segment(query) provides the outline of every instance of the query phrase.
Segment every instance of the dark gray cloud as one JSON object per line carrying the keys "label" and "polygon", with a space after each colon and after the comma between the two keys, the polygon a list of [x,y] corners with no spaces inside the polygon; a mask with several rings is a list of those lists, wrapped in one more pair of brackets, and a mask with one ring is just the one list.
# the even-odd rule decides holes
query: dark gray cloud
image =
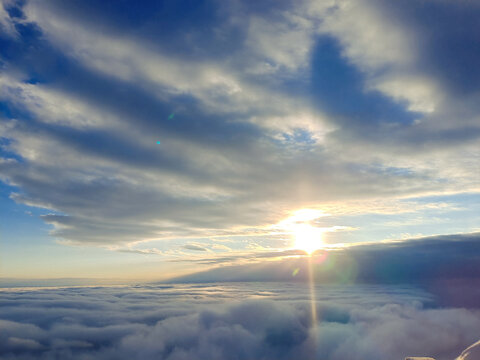
{"label": "dark gray cloud", "polygon": [[173,262],[194,262],[202,264],[215,265],[219,264],[232,263],[240,261],[261,261],[270,258],[277,258],[294,257],[298,256],[302,257],[306,256],[306,252],[302,250],[290,249],[292,250],[274,251],[256,251],[245,253],[239,253],[228,255],[220,255],[213,257],[206,257],[199,259],[184,259],[170,260]]}
{"label": "dark gray cloud", "polygon": [[199,251],[208,251],[207,248],[194,244],[187,244],[182,247],[188,250]]}
{"label": "dark gray cloud", "polygon": [[[439,295],[439,301],[446,305],[477,307],[480,302],[480,292],[478,288],[480,281],[480,233],[438,236],[387,243],[358,245],[342,249],[319,250],[310,257],[299,251],[269,252],[248,256],[243,259],[251,261],[246,265],[222,266],[203,272],[176,278],[171,282],[266,281],[293,281],[306,282],[310,281],[309,267],[312,267],[315,281],[321,283],[347,284],[352,283],[395,284],[414,283]],[[228,263],[233,257],[201,258],[201,263],[217,264]],[[284,258],[276,261],[260,261],[269,257]],[[254,264],[250,262],[256,258],[260,260]]]}
{"label": "dark gray cloud", "polygon": [[460,1],[453,3],[442,1],[423,2],[409,1],[401,6],[389,2],[385,2],[388,11],[404,18],[407,23],[419,29],[420,36],[417,40],[422,47],[422,54],[424,71],[429,72],[441,79],[449,90],[458,95],[467,96],[478,91],[480,84],[480,73],[474,69],[474,64],[480,61],[480,53],[479,30],[476,20],[480,14],[480,7],[478,2]]}
{"label": "dark gray cloud", "polygon": [[315,289],[317,320],[312,320],[309,285],[297,283],[251,283],[247,284],[185,285],[142,285],[123,287],[72,287],[68,288],[3,290],[0,302],[0,354],[3,359],[217,359],[289,359],[293,358],[336,360],[347,359],[394,359],[414,355],[432,356],[439,360],[451,360],[478,339],[480,328],[480,313],[463,308],[440,308],[430,294],[410,286],[319,286]]}

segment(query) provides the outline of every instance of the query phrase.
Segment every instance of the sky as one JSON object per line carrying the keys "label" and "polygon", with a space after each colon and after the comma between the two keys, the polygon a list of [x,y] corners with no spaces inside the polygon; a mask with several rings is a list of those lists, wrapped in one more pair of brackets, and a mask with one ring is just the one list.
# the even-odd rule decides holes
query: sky
{"label": "sky", "polygon": [[[343,281],[396,281],[407,266],[413,279],[471,277],[478,273],[480,230],[480,27],[480,2],[472,1],[289,0],[242,1],[236,0],[92,1],[28,1],[2,0],[0,13],[0,276],[4,279],[94,279],[107,281],[179,279],[191,273],[205,281],[249,278],[270,279],[282,263],[291,278],[292,270],[302,277],[302,265],[293,264],[316,250],[320,257],[336,259],[349,271]],[[376,269],[368,265],[377,258],[381,259]]]}

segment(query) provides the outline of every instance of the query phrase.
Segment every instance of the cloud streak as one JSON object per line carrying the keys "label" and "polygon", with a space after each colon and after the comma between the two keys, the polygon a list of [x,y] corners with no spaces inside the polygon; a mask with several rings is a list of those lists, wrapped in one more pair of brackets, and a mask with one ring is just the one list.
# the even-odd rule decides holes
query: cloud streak
{"label": "cloud streak", "polygon": [[241,281],[310,281],[309,266],[313,266],[314,279],[320,283],[358,283],[391,284],[414,283],[426,287],[430,290],[442,293],[441,298],[459,305],[476,306],[475,301],[480,295],[473,287],[466,287],[465,283],[480,281],[478,259],[480,255],[479,240],[479,233],[428,237],[416,239],[368,243],[344,247],[329,248],[315,251],[311,256],[300,250],[268,251],[226,255],[225,254],[211,255],[200,258],[179,259],[174,261],[197,262],[201,264],[216,265],[213,269],[173,279],[172,282],[218,282]]}

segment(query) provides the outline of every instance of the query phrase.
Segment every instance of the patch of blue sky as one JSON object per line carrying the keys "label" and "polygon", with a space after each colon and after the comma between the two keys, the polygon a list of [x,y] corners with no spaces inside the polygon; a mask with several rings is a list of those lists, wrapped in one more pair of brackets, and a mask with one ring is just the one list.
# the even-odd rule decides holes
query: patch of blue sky
{"label": "patch of blue sky", "polygon": [[37,120],[34,114],[24,107],[19,106],[12,102],[8,102],[0,101],[0,121],[3,116],[3,121],[8,120],[16,119],[20,119],[24,122],[30,124],[28,125],[33,125]]}
{"label": "patch of blue sky", "polygon": [[353,172],[358,173],[366,173],[370,174],[374,176],[383,177],[389,177],[393,178],[400,177],[406,178],[415,177],[422,177],[416,172],[408,167],[397,167],[385,165],[377,163],[368,164],[356,163],[350,163],[346,166]]}
{"label": "patch of blue sky", "polygon": [[[0,49],[2,49],[1,58],[7,60],[11,60],[28,52],[34,50],[34,51],[38,49],[32,49],[32,48],[28,43],[35,43],[39,41],[43,42],[41,38],[41,33],[37,27],[31,24],[24,22],[18,21],[20,22],[15,23],[15,30],[22,41],[18,41],[14,38],[10,36],[0,36]],[[18,9],[19,13],[22,11]]]}
{"label": "patch of blue sky", "polygon": [[369,169],[370,172],[376,173],[389,176],[387,175],[398,177],[409,177],[418,176],[418,174],[410,168],[406,167],[395,167],[378,164]]}
{"label": "patch of blue sky", "polygon": [[12,119],[13,117],[11,107],[8,103],[4,101],[0,101],[0,114],[4,117],[8,119]]}
{"label": "patch of blue sky", "polygon": [[17,212],[17,210],[24,213],[28,213],[30,215],[37,216],[49,214],[61,215],[65,215],[64,213],[51,209],[44,208],[40,207],[27,205],[22,203],[18,203],[14,201],[11,197],[12,194],[22,194],[22,190],[16,186],[0,182],[0,194],[2,201],[3,206],[0,211],[5,211],[9,205],[13,211]]}
{"label": "patch of blue sky", "polygon": [[472,205],[476,205],[480,207],[480,193],[474,193],[468,192],[470,193],[459,193],[455,194],[427,196],[410,198],[402,201],[414,201],[420,203],[446,203],[454,205],[459,205],[463,204],[471,206]]}
{"label": "patch of blue sky", "polygon": [[299,144],[303,144],[312,145],[316,143],[316,140],[312,137],[312,133],[304,129],[298,128],[294,130],[293,134],[282,133],[283,138],[284,137],[285,141]]}
{"label": "patch of blue sky", "polygon": [[335,117],[337,122],[366,126],[384,122],[391,123],[411,124],[422,115],[407,110],[406,103],[397,102],[377,91],[367,91],[365,88],[367,77],[342,55],[340,46],[337,40],[329,36],[323,36],[318,39],[317,45],[313,52],[311,67],[311,85],[312,97],[315,104],[319,105],[320,110],[325,110]]}
{"label": "patch of blue sky", "polygon": [[23,163],[25,161],[24,160],[21,156],[16,153],[12,151],[8,150],[10,145],[12,141],[13,140],[8,138],[2,137],[0,137],[0,159],[13,159],[19,163]]}
{"label": "patch of blue sky", "polygon": [[0,224],[2,237],[5,241],[5,245],[11,242],[15,243],[21,239],[37,239],[41,237],[47,238],[49,232],[53,227],[42,220],[39,216],[51,213],[53,211],[49,210],[30,206],[15,202],[10,196],[13,193],[18,193],[20,189],[0,182],[0,202],[3,206],[0,206]]}
{"label": "patch of blue sky", "polygon": [[326,226],[341,225],[353,228],[353,231],[342,231],[326,234],[327,239],[331,242],[345,242],[350,243],[359,242],[380,241],[390,239],[401,239],[443,234],[466,233],[480,231],[480,195],[476,195],[476,204],[474,199],[467,199],[467,196],[454,200],[455,196],[448,199],[442,199],[437,202],[431,200],[424,203],[412,201],[412,199],[403,200],[409,204],[412,211],[401,211],[394,213],[367,213],[359,215],[349,215],[326,217],[319,226]]}
{"label": "patch of blue sky", "polygon": [[33,75],[32,76],[25,80],[24,82],[31,85],[35,85],[46,82],[40,77]]}
{"label": "patch of blue sky", "polygon": [[293,150],[293,149],[300,150],[309,150],[313,148],[317,143],[315,139],[313,138],[312,133],[305,129],[297,128],[291,133],[282,133],[278,136],[271,139],[274,144],[280,147],[288,147]]}

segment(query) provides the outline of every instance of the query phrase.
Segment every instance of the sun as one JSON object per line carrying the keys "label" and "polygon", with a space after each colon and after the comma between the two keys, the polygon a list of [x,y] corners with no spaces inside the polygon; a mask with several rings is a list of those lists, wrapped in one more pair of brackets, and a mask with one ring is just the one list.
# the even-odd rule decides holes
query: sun
{"label": "sun", "polygon": [[304,208],[294,212],[287,218],[278,223],[276,226],[279,230],[290,235],[294,240],[293,248],[305,251],[311,255],[314,251],[325,247],[325,243],[323,241],[323,233],[330,231],[330,228],[320,227],[314,226],[319,218],[330,215],[321,210]]}
{"label": "sun", "polygon": [[324,246],[323,239],[323,230],[320,228],[314,227],[310,225],[303,223],[305,224],[297,224],[293,230],[293,234],[295,239],[295,243],[294,247],[297,249],[303,250],[310,254]]}

